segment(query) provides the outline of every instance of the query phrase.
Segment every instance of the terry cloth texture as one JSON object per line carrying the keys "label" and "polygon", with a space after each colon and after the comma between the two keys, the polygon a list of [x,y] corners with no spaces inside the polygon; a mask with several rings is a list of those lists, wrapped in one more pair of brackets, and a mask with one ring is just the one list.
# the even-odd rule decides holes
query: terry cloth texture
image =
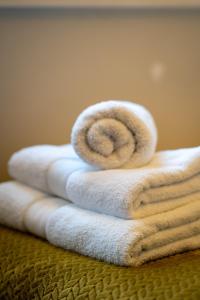
{"label": "terry cloth texture", "polygon": [[38,238],[22,233],[2,227],[0,229],[0,299],[5,300],[71,300],[75,299],[80,300],[137,300],[200,300],[200,250],[192,251],[149,263],[137,268],[133,267],[121,267],[105,263],[58,248]]}
{"label": "terry cloth texture", "polygon": [[28,231],[41,237],[46,238],[45,226],[46,228],[46,223],[50,215],[58,208],[66,204],[66,201],[59,198],[52,197],[22,184],[14,181],[10,181],[8,182],[0,183],[0,224],[2,224],[23,231]]}
{"label": "terry cloth texture", "polygon": [[[47,239],[51,243],[66,249],[75,251],[79,253],[109,262],[121,265],[132,265],[137,266],[145,262],[176,253],[196,249],[200,247],[200,194],[197,200],[166,213],[159,214],[139,220],[124,220],[119,218],[101,214],[79,208],[69,202],[43,194],[38,198],[36,191],[21,184],[16,182],[0,183],[0,223],[9,226],[33,233]],[[21,207],[20,198],[23,198],[23,210]],[[16,213],[19,221],[16,224]]]}
{"label": "terry cloth texture", "polygon": [[141,105],[126,101],[116,101],[112,100],[110,101],[100,102],[85,109],[78,117],[72,129],[71,142],[75,150],[80,157],[87,162],[103,169],[110,169],[120,167],[128,163],[131,168],[143,166],[150,161],[155,151],[157,142],[157,130],[152,116],[148,110]]}
{"label": "terry cloth texture", "polygon": [[143,167],[134,169],[97,170],[82,161],[75,153],[70,145],[58,146],[52,146],[44,145],[25,148],[15,153],[11,158],[9,164],[9,172],[12,177],[28,185],[48,193],[70,200],[78,206],[91,210],[128,219],[134,219],[141,218],[170,210],[191,202],[200,191],[200,147],[163,151],[155,153],[150,163]]}

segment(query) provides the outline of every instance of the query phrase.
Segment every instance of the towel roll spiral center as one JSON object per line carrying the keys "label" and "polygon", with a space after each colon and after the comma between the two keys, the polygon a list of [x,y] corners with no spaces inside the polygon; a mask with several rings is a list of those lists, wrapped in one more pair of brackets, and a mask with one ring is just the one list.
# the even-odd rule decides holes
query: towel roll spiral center
{"label": "towel roll spiral center", "polygon": [[113,119],[106,118],[98,120],[89,128],[87,135],[87,141],[92,150],[106,157],[110,155],[114,152],[126,145],[130,147],[130,153],[131,155],[134,151],[135,147],[135,140],[129,129],[121,122],[117,120]]}

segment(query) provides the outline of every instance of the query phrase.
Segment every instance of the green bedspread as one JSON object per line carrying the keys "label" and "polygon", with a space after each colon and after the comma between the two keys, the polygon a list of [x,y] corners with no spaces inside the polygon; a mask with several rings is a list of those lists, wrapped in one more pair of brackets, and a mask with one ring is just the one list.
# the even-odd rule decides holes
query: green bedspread
{"label": "green bedspread", "polygon": [[0,227],[0,299],[18,299],[22,300],[35,299],[51,300],[64,299],[127,299],[169,300],[178,299],[183,300],[188,299],[200,300],[200,250],[181,254],[150,263],[137,268],[120,267],[102,262],[67,251],[57,248],[38,238],[2,227]]}

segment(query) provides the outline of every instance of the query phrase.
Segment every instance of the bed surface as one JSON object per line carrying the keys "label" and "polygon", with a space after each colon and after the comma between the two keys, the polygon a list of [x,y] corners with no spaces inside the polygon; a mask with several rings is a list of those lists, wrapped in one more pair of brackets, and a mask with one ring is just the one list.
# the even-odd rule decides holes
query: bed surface
{"label": "bed surface", "polygon": [[33,299],[53,300],[62,299],[92,299],[132,299],[165,300],[181,299],[179,300],[191,299],[200,300],[200,250],[184,253],[152,262],[137,268],[120,267],[102,262],[68,251],[53,246],[42,240],[31,235],[21,233],[4,227],[0,227],[0,299],[24,300]]}

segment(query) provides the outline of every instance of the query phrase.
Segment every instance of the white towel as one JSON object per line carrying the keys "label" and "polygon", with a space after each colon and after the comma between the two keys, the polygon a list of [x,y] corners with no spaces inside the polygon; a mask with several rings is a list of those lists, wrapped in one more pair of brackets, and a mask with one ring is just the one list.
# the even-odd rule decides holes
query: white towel
{"label": "white towel", "polygon": [[49,216],[54,210],[66,204],[66,201],[59,198],[54,198],[36,190],[17,182],[13,181],[8,181],[10,182],[0,183],[0,223],[7,226],[23,231],[28,231],[41,237],[46,237],[45,229],[46,223]]}
{"label": "white towel", "polygon": [[9,226],[25,231],[28,231],[45,238],[51,243],[63,248],[71,250],[99,259],[109,262],[121,265],[130,265],[137,266],[145,262],[188,250],[200,248],[200,197],[189,204],[166,213],[158,214],[157,216],[145,218],[140,220],[126,220],[85,210],[77,207],[75,205],[57,198],[51,198],[47,195],[38,192],[19,183],[14,182],[0,183],[0,223]]}
{"label": "white towel", "polygon": [[126,101],[116,101],[113,100],[109,101],[101,102],[87,108],[80,114],[75,123],[72,130],[71,141],[75,150],[80,157],[87,162],[103,169],[110,169],[124,166],[137,167],[144,165],[150,161],[155,151],[157,140],[157,130],[152,116],[149,111],[141,105]]}
{"label": "white towel", "polygon": [[200,190],[200,147],[182,149],[157,152],[150,163],[141,168],[133,169],[97,170],[80,160],[70,145],[58,146],[49,146],[45,145],[27,148],[15,153],[11,158],[9,164],[9,172],[12,177],[26,184],[48,193],[56,195],[69,200],[81,207],[99,212],[124,218],[139,218],[170,210],[188,203],[197,197]]}

